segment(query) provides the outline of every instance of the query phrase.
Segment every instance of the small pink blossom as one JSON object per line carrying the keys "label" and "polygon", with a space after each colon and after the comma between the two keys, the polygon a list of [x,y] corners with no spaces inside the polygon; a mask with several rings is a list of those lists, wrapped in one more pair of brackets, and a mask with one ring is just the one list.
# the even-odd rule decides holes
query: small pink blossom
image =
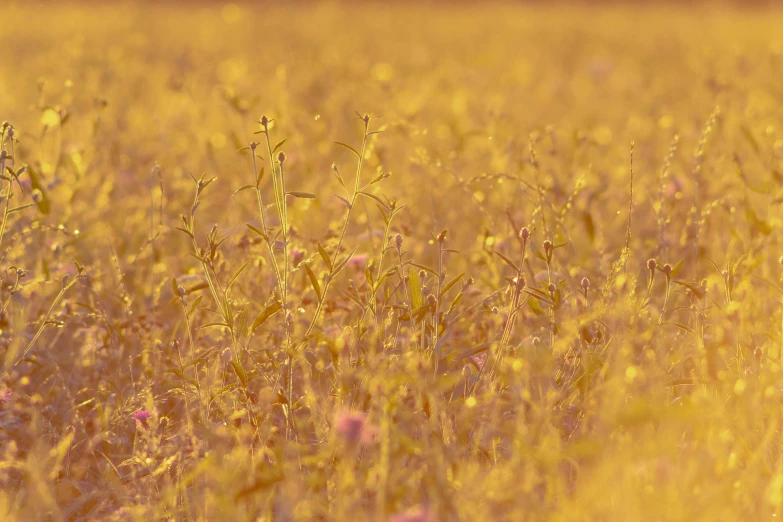
{"label": "small pink blossom", "polygon": [[432,522],[433,519],[431,518],[427,509],[419,506],[395,515],[388,522]]}
{"label": "small pink blossom", "polygon": [[372,441],[374,435],[374,431],[368,424],[366,414],[361,412],[347,411],[342,411],[337,413],[335,420],[335,429],[337,433],[342,439],[351,444],[366,444]]}
{"label": "small pink blossom", "polygon": [[480,371],[483,367],[486,361],[487,357],[487,352],[483,352],[485,353],[476,354],[469,357],[469,360],[474,363],[478,370]]}
{"label": "small pink blossom", "polygon": [[367,264],[368,255],[364,254],[359,255],[355,255],[350,258],[347,264],[351,267],[357,269],[364,269]]}
{"label": "small pink blossom", "polygon": [[152,415],[147,409],[142,409],[135,412],[132,416],[137,422],[137,426],[139,424],[146,428],[149,427],[148,422]]}
{"label": "small pink blossom", "polygon": [[6,402],[10,403],[12,398],[13,394],[12,390],[9,388],[7,388],[2,391],[0,391],[0,403]]}

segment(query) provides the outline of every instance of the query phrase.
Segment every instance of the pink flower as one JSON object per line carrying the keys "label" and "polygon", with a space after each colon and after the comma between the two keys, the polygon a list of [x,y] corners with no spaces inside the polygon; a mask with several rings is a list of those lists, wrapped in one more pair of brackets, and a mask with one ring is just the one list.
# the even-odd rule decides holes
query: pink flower
{"label": "pink flower", "polygon": [[7,388],[0,392],[0,403],[6,402],[10,403],[12,398],[13,393],[11,389]]}
{"label": "pink flower", "polygon": [[360,412],[342,411],[337,413],[335,420],[335,429],[337,433],[342,439],[351,444],[366,444],[372,441],[374,434],[374,430],[368,426],[366,414]]}
{"label": "pink flower", "polygon": [[393,516],[390,520],[390,522],[431,522],[431,518],[427,509],[419,506]]}
{"label": "pink flower", "polygon": [[364,269],[367,263],[368,256],[365,253],[360,255],[355,255],[350,258],[347,264],[351,267],[357,269]]}
{"label": "pink flower", "polygon": [[479,371],[483,368],[487,358],[487,352],[483,352],[485,353],[476,354],[469,357],[469,361],[473,363]]}
{"label": "pink flower", "polygon": [[142,409],[135,412],[132,416],[137,422],[137,426],[139,424],[146,428],[148,427],[148,421],[152,415],[147,409]]}

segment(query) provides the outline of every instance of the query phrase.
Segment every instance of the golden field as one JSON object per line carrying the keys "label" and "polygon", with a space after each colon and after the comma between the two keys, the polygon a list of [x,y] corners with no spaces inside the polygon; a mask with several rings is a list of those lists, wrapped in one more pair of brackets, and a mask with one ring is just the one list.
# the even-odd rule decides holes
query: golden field
{"label": "golden field", "polygon": [[783,11],[665,5],[629,7],[403,4],[11,3],[1,5],[0,110],[3,176],[0,180],[0,357],[0,519],[9,521],[154,520],[191,521],[563,521],[774,520],[783,515],[783,123]]}

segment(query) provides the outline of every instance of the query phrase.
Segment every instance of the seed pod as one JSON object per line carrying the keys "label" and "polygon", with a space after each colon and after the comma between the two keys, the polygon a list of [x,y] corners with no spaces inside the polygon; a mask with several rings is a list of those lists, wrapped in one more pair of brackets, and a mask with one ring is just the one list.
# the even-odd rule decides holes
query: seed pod
{"label": "seed pod", "polygon": [[286,158],[286,157],[285,153],[281,151],[278,155],[278,160],[281,165],[285,162]]}
{"label": "seed pod", "polygon": [[655,270],[657,263],[655,259],[649,259],[647,262],[647,267],[651,270]]}
{"label": "seed pod", "polygon": [[524,227],[520,230],[519,237],[526,241],[528,240],[530,236],[530,232],[528,228]]}

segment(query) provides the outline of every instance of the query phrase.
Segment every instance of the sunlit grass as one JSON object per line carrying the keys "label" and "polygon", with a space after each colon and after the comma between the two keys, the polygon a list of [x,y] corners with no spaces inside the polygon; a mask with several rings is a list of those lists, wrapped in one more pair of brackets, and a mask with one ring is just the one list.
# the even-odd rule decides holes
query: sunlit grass
{"label": "sunlit grass", "polygon": [[201,4],[81,5],[15,4],[1,6],[0,114],[3,176],[0,180],[0,375],[0,520],[386,520],[403,521],[504,520],[772,520],[783,511],[783,267],[779,261],[783,195],[783,13],[734,9],[460,6],[312,5],[271,7]]}

